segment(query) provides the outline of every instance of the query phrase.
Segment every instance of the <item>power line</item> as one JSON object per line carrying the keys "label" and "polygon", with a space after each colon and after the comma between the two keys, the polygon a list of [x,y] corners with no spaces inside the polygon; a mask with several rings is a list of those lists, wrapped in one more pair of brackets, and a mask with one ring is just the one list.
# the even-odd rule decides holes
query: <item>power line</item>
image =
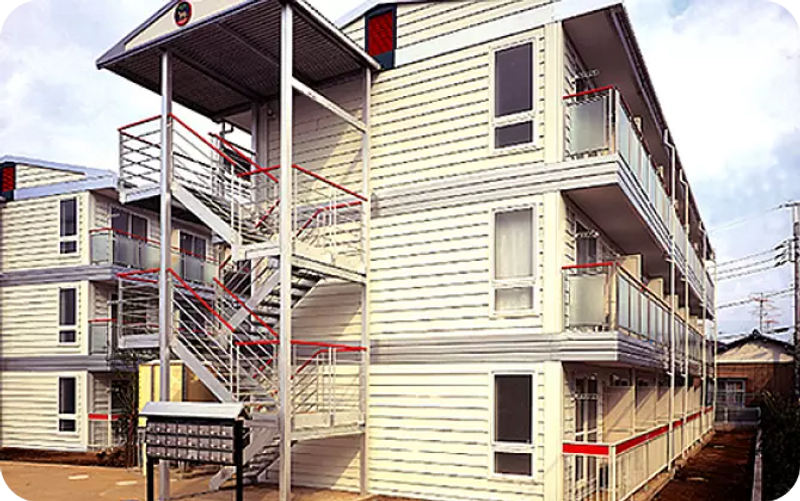
{"label": "power line", "polygon": [[[718,310],[737,306],[747,304],[752,302],[758,300],[758,298],[750,297],[738,300],[737,300],[717,306]],[[770,293],[764,293],[761,297],[765,298],[769,298],[782,296],[787,295],[793,292],[793,287],[788,288],[783,290]]]}
{"label": "power line", "polygon": [[713,233],[739,225],[756,218],[761,217],[772,212],[779,210],[783,208],[783,206],[776,206],[771,208],[752,214],[742,218],[736,219],[715,227],[709,230],[709,233]]}
{"label": "power line", "polygon": [[760,273],[766,272],[778,268],[788,263],[781,263],[773,266],[769,266],[755,269],[749,271],[745,271],[738,273],[734,273],[727,275],[717,277],[718,282],[729,280]]}
{"label": "power line", "polygon": [[769,249],[759,252],[747,255],[717,264],[718,269],[726,267],[732,264],[735,264],[739,262],[745,261],[765,255],[777,252],[781,250],[786,250],[789,239],[787,239],[772,247],[774,248]]}

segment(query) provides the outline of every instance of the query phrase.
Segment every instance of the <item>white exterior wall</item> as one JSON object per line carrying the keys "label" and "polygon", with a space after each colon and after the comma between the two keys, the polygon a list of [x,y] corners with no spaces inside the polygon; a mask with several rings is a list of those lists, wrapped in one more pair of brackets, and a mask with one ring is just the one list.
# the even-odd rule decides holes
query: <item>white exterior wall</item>
{"label": "white exterior wall", "polygon": [[[90,196],[88,192],[53,196],[8,202],[0,210],[0,219],[2,223],[2,237],[0,241],[0,272],[5,273],[14,271],[43,269],[59,267],[89,265],[89,254]],[[60,254],[60,201],[76,197],[78,208],[78,253],[64,255]]]}
{"label": "white exterior wall", "polygon": [[[86,451],[88,435],[87,422],[86,418],[88,406],[87,402],[88,384],[86,372],[0,372],[0,447],[59,450],[64,451]],[[76,417],[77,431],[73,433],[58,432],[58,377],[76,377]]]}
{"label": "white exterior wall", "polygon": [[[93,298],[88,281],[47,284],[14,286],[0,288],[0,303],[2,310],[0,317],[0,357],[7,359],[17,357],[83,355],[88,355],[88,322],[93,306]],[[60,288],[75,288],[77,292],[77,343],[63,345],[59,344],[59,292]]]}
{"label": "white exterior wall", "polygon": [[[373,85],[371,180],[374,194],[369,276],[372,283],[370,337],[372,343],[430,337],[460,339],[498,335],[524,335],[560,331],[562,295],[560,267],[566,253],[567,218],[563,201],[557,192],[508,197],[492,192],[481,201],[427,208],[396,215],[381,215],[381,203],[404,189],[426,182],[447,182],[469,174],[524,167],[543,168],[547,145],[556,143],[560,136],[546,126],[546,113],[558,120],[561,107],[548,106],[549,95],[563,96],[564,85],[560,70],[558,82],[546,78],[545,67],[550,58],[561,60],[563,49],[558,29],[531,26],[532,30],[483,45],[473,46],[378,74]],[[396,364],[373,359],[368,390],[369,490],[373,493],[429,499],[553,499],[558,496],[564,384],[561,363],[460,362],[443,350],[440,361]],[[490,281],[493,209],[533,207],[536,215],[534,312],[524,316],[492,317]],[[532,479],[500,478],[492,473],[493,372],[527,372],[535,375],[535,467]],[[534,146],[494,151],[491,124],[493,50],[528,41],[534,41],[535,95]],[[435,37],[533,8],[543,2],[515,1],[498,2],[448,2],[398,5],[399,48],[437,41]],[[295,484],[358,490],[359,439],[339,438],[298,444],[294,448],[293,480]],[[300,98],[295,126],[302,126],[295,142],[301,165],[341,176],[347,161],[357,157],[360,143],[350,131],[327,128],[327,120]],[[336,285],[352,293],[332,289],[330,297],[319,287],[294,310],[295,338],[308,339],[318,329],[331,339],[356,340],[360,331],[358,286]],[[361,86],[353,82],[322,91],[326,95],[355,114],[360,114]],[[354,40],[363,45],[363,18],[345,29]],[[275,139],[271,134],[272,160],[277,153]],[[357,169],[347,183],[358,183]],[[548,47],[552,35],[557,46]],[[315,137],[306,135],[316,126]],[[331,154],[313,157],[310,152]]]}
{"label": "white exterior wall", "polygon": [[36,187],[52,184],[82,180],[86,176],[77,173],[54,169],[31,166],[19,164],[16,168],[16,185],[18,189]]}

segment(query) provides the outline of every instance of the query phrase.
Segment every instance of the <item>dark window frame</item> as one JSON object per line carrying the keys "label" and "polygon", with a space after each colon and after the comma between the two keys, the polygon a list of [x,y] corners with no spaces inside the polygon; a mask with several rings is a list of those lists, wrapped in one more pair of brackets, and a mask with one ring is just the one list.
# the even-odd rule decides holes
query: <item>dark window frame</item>
{"label": "dark window frame", "polygon": [[[396,54],[398,39],[397,30],[398,32],[397,17],[397,6],[393,4],[376,7],[365,15],[365,36],[364,49],[385,69],[393,69],[396,64]],[[392,34],[391,49],[379,54],[372,54],[370,44],[372,39],[371,26],[371,22],[377,18],[388,15],[392,17]]]}
{"label": "dark window frame", "polygon": [[[59,314],[58,345],[74,345],[78,343],[77,328],[79,312],[78,305],[78,289],[74,287],[59,288],[58,310]],[[72,305],[64,305],[65,301],[71,301]]]}
{"label": "dark window frame", "polygon": [[[58,433],[78,433],[77,424],[78,396],[78,381],[76,377],[72,376],[61,376],[58,378],[57,401],[58,420],[57,429]],[[71,396],[71,402],[64,399]]]}
{"label": "dark window frame", "polygon": [[[492,390],[493,394],[491,449],[491,475],[495,476],[533,479],[535,475],[536,453],[536,376],[530,372],[499,372],[492,374]],[[525,380],[522,388],[516,388],[516,396],[512,390],[511,395],[506,395],[507,403],[503,403],[504,398],[501,394],[500,381]],[[522,416],[522,420],[515,424],[521,429],[513,430],[500,430],[504,422],[509,422],[508,410],[525,414],[527,406],[527,416]],[[521,400],[520,392],[527,396],[527,404]],[[519,463],[520,456],[527,458],[527,462]],[[527,438],[522,437],[523,434],[527,434]]]}
{"label": "dark window frame", "polygon": [[[517,42],[496,47],[491,53],[491,88],[490,93],[491,105],[491,149],[496,152],[504,152],[509,150],[538,148],[537,133],[537,91],[536,87],[537,45],[535,40],[531,38]],[[502,70],[499,66],[504,62],[501,58],[529,46],[530,61],[528,67],[522,68],[525,72],[529,71],[530,80],[524,87],[529,94],[522,106],[515,107],[507,102],[503,102],[500,96],[504,88],[508,89],[510,85],[503,81],[519,82],[518,78],[502,78]]]}
{"label": "dark window frame", "polygon": [[[78,253],[78,236],[80,223],[79,204],[77,196],[60,200],[59,205],[59,233],[60,237],[59,244],[59,253],[62,255],[70,255]],[[69,214],[70,205],[73,213]]]}

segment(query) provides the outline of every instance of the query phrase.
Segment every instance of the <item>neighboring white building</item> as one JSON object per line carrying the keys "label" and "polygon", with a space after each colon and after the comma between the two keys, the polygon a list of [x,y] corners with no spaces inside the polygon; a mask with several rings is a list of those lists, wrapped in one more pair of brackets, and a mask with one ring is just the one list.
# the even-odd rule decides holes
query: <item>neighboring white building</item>
{"label": "neighboring white building", "polygon": [[[173,211],[212,230],[214,268],[171,267],[173,325],[158,327],[158,263],[120,276],[118,327],[112,343],[120,349],[154,349],[163,332],[169,332],[172,355],[185,363],[220,401],[241,401],[275,427],[256,428],[247,451],[248,478],[281,482],[284,500],[290,483],[425,499],[625,499],[712,430],[714,285],[704,265],[714,255],[624,8],[615,2],[517,0],[487,1],[370,2],[341,20],[341,31],[302,0],[171,1],[103,56],[97,65],[165,96],[163,114],[120,128],[119,198],[126,210],[158,209],[162,165],[171,165]],[[169,111],[172,100],[223,124],[222,133],[208,136],[192,129]],[[230,126],[250,136],[247,148],[233,143]],[[190,239],[180,243],[185,255],[197,254]],[[224,470],[211,483],[215,488],[231,474]]]}
{"label": "neighboring white building", "polygon": [[[158,215],[144,209],[121,206],[117,201],[117,176],[113,172],[12,156],[1,156],[0,164],[4,201],[0,207],[0,395],[0,447],[80,451],[107,447],[117,442],[111,422],[122,412],[118,402],[112,402],[111,389],[117,367],[109,355],[108,342],[113,310],[111,303],[117,291],[117,273],[137,268],[146,261],[144,257],[157,249]],[[204,227],[184,222],[175,226],[185,231],[191,229],[208,238],[210,234]]]}

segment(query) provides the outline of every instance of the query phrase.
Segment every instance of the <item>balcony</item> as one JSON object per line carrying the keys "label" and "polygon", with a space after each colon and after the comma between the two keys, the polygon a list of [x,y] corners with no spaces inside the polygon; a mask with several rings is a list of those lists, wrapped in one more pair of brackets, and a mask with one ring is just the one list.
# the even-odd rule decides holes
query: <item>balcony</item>
{"label": "balcony", "polygon": [[[642,283],[621,265],[615,262],[607,262],[563,267],[565,290],[568,309],[565,327],[571,333],[581,333],[583,343],[590,343],[604,339],[610,332],[617,345],[610,347],[609,360],[663,368],[668,368],[670,359],[670,343],[669,326],[671,317],[670,306],[665,300]],[[674,316],[675,326],[675,349],[677,366],[683,368],[688,364],[689,373],[698,374],[702,371],[703,353],[703,336],[697,328],[676,312]]]}
{"label": "balcony", "polygon": [[693,304],[696,310],[703,304],[713,304],[713,284],[677,213],[671,206],[671,201],[665,188],[662,170],[656,166],[639,126],[618,90],[612,86],[597,89],[564,97],[568,130],[566,139],[567,167],[586,169],[584,177],[590,185],[567,191],[567,195],[628,253],[644,255],[649,276],[664,276],[668,275],[668,265],[664,262],[663,255],[670,252],[674,235],[677,269],[681,276],[685,275],[694,293]]}
{"label": "balcony", "polygon": [[[110,228],[101,228],[90,231],[91,249],[91,261],[93,265],[100,265],[113,266],[133,270],[146,270],[160,267],[160,246],[158,242]],[[210,283],[217,274],[217,266],[214,261],[207,258],[179,248],[173,248],[173,268],[177,270],[185,280],[195,283]]]}

